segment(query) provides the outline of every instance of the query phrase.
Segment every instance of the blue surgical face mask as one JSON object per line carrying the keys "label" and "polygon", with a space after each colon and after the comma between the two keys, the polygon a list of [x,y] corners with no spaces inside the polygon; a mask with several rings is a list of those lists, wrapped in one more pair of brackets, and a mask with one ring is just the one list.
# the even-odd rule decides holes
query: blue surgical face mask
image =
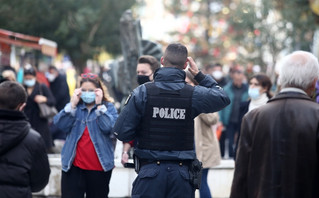
{"label": "blue surgical face mask", "polygon": [[95,92],[92,92],[88,91],[86,92],[82,92],[81,95],[81,99],[82,99],[84,103],[90,104],[95,101]]}
{"label": "blue surgical face mask", "polygon": [[24,82],[24,86],[25,85],[28,87],[33,87],[35,85],[36,81],[35,79],[26,80],[25,78]]}
{"label": "blue surgical face mask", "polygon": [[251,99],[254,100],[259,98],[260,96],[259,88],[249,88],[248,93]]}

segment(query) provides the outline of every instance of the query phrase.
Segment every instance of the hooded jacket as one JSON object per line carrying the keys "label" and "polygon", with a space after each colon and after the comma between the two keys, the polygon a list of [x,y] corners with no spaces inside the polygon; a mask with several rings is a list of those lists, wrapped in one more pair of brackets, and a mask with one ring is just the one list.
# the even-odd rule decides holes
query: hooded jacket
{"label": "hooded jacket", "polygon": [[4,110],[0,109],[0,198],[32,198],[32,192],[37,192],[44,188],[48,182],[50,171],[49,164],[44,142],[40,134],[32,130],[23,112],[8,110]]}

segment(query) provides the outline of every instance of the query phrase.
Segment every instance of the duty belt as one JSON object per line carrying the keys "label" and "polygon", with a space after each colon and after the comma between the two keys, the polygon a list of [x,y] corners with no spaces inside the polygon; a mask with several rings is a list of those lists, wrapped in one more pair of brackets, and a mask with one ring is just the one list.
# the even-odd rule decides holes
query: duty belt
{"label": "duty belt", "polygon": [[166,163],[167,164],[179,164],[177,165],[182,166],[184,165],[188,166],[190,165],[192,161],[190,160],[140,160],[140,165],[141,167],[148,164],[156,164],[158,165]]}

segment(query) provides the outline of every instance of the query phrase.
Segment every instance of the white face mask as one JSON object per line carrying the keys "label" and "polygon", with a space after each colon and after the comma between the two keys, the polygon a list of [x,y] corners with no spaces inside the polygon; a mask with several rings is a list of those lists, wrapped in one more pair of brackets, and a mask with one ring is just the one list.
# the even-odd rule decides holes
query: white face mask
{"label": "white face mask", "polygon": [[56,76],[55,75],[48,72],[46,72],[46,78],[47,78],[49,82],[53,82],[56,78]]}
{"label": "white face mask", "polygon": [[252,100],[255,100],[259,98],[260,97],[260,93],[259,88],[249,88],[248,93],[248,94]]}
{"label": "white face mask", "polygon": [[223,73],[221,71],[217,70],[217,71],[212,72],[212,77],[213,75],[214,79],[219,80],[223,77]]}

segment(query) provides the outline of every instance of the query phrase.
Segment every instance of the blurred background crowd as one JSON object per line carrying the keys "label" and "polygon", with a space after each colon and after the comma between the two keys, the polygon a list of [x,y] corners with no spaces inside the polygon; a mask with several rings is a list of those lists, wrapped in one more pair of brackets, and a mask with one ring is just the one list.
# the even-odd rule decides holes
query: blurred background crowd
{"label": "blurred background crowd", "polygon": [[38,123],[38,112],[34,112],[34,89],[43,83],[43,95],[54,104],[58,111],[63,108],[76,88],[79,74],[90,72],[98,74],[107,86],[111,96],[116,100],[115,105],[119,111],[129,92],[138,85],[135,80],[136,59],[141,55],[151,55],[159,60],[163,50],[170,41],[186,43],[191,56],[195,58],[203,73],[212,75],[219,84],[232,98],[232,105],[220,113],[219,122],[213,127],[220,141],[221,157],[233,158],[241,116],[240,106],[242,102],[252,97],[248,93],[251,78],[257,73],[264,73],[270,80],[269,92],[275,93],[278,89],[277,61],[284,55],[294,50],[311,51],[314,55],[318,56],[318,23],[319,5],[318,1],[305,1],[301,0],[283,1],[253,0],[255,1],[233,0],[224,1],[218,0],[198,0],[194,1],[180,0],[153,1],[147,0],[131,0],[123,2],[111,1],[79,2],[75,4],[72,0],[43,2],[39,0],[26,3],[16,4],[10,1],[2,1],[0,11],[0,80],[14,80],[23,84],[32,99],[28,100],[26,112],[33,127],[41,131],[47,144],[48,152],[60,152],[54,150],[54,141],[58,142],[66,137],[48,119]]}

